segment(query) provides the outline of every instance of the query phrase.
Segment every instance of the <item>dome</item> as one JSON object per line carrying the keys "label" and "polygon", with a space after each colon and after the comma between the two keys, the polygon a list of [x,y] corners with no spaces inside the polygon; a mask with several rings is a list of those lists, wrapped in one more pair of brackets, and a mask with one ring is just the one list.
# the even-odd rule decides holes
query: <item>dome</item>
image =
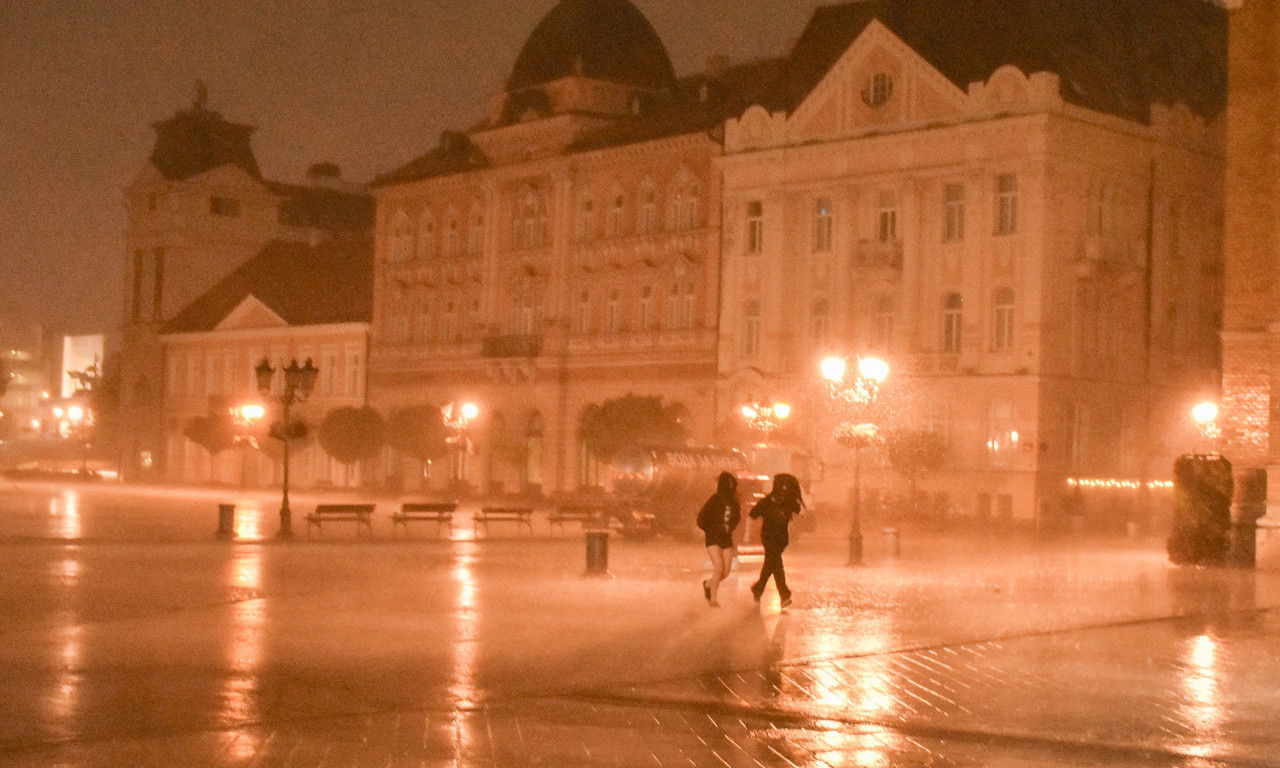
{"label": "dome", "polygon": [[662,42],[644,15],[628,0],[563,0],[541,20],[521,52],[506,86],[509,93],[577,74],[597,79],[650,89],[665,89],[675,85],[674,70]]}

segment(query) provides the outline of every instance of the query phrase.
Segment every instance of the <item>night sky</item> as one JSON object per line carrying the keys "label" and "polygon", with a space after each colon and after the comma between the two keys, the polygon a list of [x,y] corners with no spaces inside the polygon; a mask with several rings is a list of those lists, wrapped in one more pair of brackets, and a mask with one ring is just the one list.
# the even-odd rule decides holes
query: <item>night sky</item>
{"label": "night sky", "polygon": [[[43,323],[49,331],[72,333],[114,331],[119,321],[124,222],[122,189],[143,169],[154,140],[151,124],[190,106],[197,78],[208,84],[209,106],[233,121],[257,126],[252,145],[266,179],[300,183],[312,162],[338,162],[346,179],[365,182],[433,147],[442,128],[467,128],[483,118],[490,95],[500,90],[524,41],[556,0],[379,0],[373,3],[327,0],[0,0],[0,270],[0,318]],[[700,71],[707,56],[721,53],[735,60],[782,55],[801,32],[813,8],[830,0],[634,0],[666,44],[679,76]]]}

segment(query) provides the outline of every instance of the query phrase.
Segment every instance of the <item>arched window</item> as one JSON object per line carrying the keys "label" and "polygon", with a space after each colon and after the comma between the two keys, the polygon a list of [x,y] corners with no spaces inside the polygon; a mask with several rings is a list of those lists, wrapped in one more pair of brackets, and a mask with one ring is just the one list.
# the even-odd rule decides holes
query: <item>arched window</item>
{"label": "arched window", "polygon": [[623,195],[618,192],[614,197],[608,213],[608,236],[611,238],[618,238],[623,236],[624,232],[624,209],[625,203]]}
{"label": "arched window", "polygon": [[547,211],[544,197],[536,190],[529,188],[521,195],[516,211],[514,226],[515,246],[519,248],[535,248],[547,245]]}
{"label": "arched window", "polygon": [[994,297],[993,312],[993,330],[992,349],[998,351],[1005,351],[1014,348],[1014,319],[1015,315],[1014,292],[1011,288],[1004,287],[997,290]]}
{"label": "arched window", "polygon": [[640,195],[641,202],[637,228],[639,235],[650,235],[656,233],[658,224],[657,220],[658,216],[656,191],[650,184],[645,184],[642,188]]}
{"label": "arched window", "polygon": [[951,293],[946,295],[943,302],[943,331],[942,346],[943,352],[954,354],[961,352],[962,334],[962,299],[960,293]]}
{"label": "arched window", "polygon": [[833,216],[830,198],[819,198],[814,202],[813,216],[812,251],[816,253],[823,253],[830,252],[832,248],[833,224]]}

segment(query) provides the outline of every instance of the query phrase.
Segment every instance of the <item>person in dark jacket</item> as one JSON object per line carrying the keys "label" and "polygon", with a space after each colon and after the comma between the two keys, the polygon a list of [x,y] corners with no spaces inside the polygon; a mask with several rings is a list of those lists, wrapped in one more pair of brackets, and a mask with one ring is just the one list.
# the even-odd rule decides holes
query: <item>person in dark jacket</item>
{"label": "person in dark jacket", "polygon": [[711,577],[702,583],[705,598],[711,606],[718,607],[718,589],[721,582],[729,575],[735,553],[734,532],[740,522],[740,506],[737,497],[737,479],[726,471],[719,475],[716,491],[703,506],[698,515],[697,525],[705,533],[705,542],[712,569]]}
{"label": "person in dark jacket", "polygon": [[792,474],[780,473],[774,477],[773,486],[770,492],[751,509],[749,517],[761,519],[761,543],[765,552],[760,576],[751,589],[754,599],[759,603],[770,576],[774,578],[783,609],[790,607],[792,594],[786,583],[782,554],[789,543],[789,525],[792,517],[800,513],[804,504],[798,480]]}

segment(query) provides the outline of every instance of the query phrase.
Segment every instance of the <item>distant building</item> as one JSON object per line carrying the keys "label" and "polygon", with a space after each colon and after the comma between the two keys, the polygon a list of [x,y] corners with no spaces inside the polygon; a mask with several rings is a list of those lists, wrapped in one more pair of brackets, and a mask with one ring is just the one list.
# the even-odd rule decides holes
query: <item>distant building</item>
{"label": "distant building", "polygon": [[[292,479],[299,487],[317,485],[349,486],[360,483],[359,466],[344,466],[330,459],[315,441],[315,430],[329,411],[342,406],[363,406],[367,400],[365,368],[368,350],[372,268],[370,239],[366,236],[330,239],[317,244],[277,241],[268,245],[164,325],[159,340],[165,365],[162,414],[165,478],[176,483],[279,484],[282,467],[277,442],[265,438],[266,426],[281,419],[282,369],[295,360],[302,365],[309,358],[320,371],[310,398],[292,409],[291,419],[301,420],[311,428],[311,438],[291,455]],[[242,439],[255,438],[256,445],[212,453],[188,437],[188,427],[195,418],[226,415],[243,404],[261,404],[265,412],[261,424],[243,424]],[[263,398],[258,389],[254,369],[264,358],[276,369],[273,397]]]}
{"label": "distant building", "polygon": [[51,391],[52,374],[57,368],[57,355],[50,353],[50,342],[41,326],[8,319],[0,319],[0,358],[10,378],[4,396],[0,398],[0,442],[38,435],[49,429],[49,399],[58,393]]}
{"label": "distant building", "polygon": [[305,185],[284,184],[263,179],[250,145],[251,127],[230,122],[205,106],[206,95],[200,86],[194,106],[154,125],[157,137],[149,162],[125,192],[127,216],[121,343],[121,417],[128,426],[122,451],[122,474],[127,480],[162,476],[165,441],[161,411],[164,369],[158,337],[161,327],[230,272],[253,257],[268,243],[276,241],[311,243],[369,230],[373,200],[341,180],[334,165],[316,165]]}
{"label": "distant building", "polygon": [[[474,400],[483,405],[475,429],[481,457],[465,480],[475,487],[508,492],[569,490],[597,484],[599,469],[580,436],[584,416],[603,401],[630,393],[657,396],[682,410],[694,440],[710,441],[714,432],[720,241],[720,179],[716,168],[723,118],[742,109],[774,70],[769,62],[677,79],[663,45],[643,15],[627,0],[565,0],[550,10],[530,36],[484,122],[466,133],[446,132],[435,149],[374,181],[378,204],[375,297],[370,383],[374,403],[384,410]],[[419,483],[411,468],[391,470],[411,489]]]}

